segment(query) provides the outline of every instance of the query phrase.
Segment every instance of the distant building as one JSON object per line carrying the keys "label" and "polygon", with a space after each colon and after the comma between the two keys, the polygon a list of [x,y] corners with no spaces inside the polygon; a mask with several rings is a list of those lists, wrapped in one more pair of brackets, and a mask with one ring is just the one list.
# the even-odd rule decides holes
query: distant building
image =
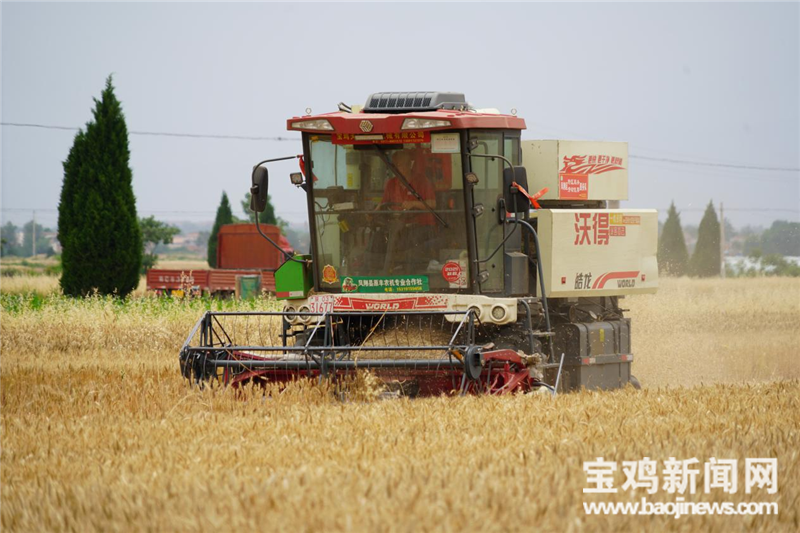
{"label": "distant building", "polygon": [[50,246],[56,254],[60,254],[62,250],[59,242],[57,238],[57,231],[45,231],[43,235],[48,241]]}

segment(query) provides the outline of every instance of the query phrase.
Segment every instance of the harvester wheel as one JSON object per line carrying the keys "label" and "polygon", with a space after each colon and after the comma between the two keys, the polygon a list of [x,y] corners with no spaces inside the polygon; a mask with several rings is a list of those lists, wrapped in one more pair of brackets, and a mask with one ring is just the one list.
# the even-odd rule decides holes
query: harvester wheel
{"label": "harvester wheel", "polygon": [[629,379],[629,383],[637,390],[641,390],[641,385],[639,381],[635,376],[631,374]]}

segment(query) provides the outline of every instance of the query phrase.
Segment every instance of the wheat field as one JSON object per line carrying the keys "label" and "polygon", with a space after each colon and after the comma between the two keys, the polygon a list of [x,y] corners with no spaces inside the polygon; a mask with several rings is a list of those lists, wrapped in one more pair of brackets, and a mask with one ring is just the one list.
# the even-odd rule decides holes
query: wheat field
{"label": "wheat field", "polygon": [[[345,402],[326,387],[301,381],[283,391],[248,391],[241,397],[226,389],[195,390],[180,380],[176,353],[192,325],[209,305],[237,308],[274,303],[178,301],[138,298],[124,304],[98,298],[78,302],[58,297],[17,298],[4,295],[0,309],[0,445],[0,526],[9,531],[526,531],[542,529],[556,531],[796,531],[800,525],[800,358],[800,281],[774,278],[749,280],[663,280],[659,294],[625,299],[633,324],[634,370],[645,389],[549,396],[480,397],[379,400],[368,376],[362,376]],[[686,495],[686,501],[773,501],[779,504],[778,516],[588,516],[581,502],[636,500],[641,492],[585,496],[586,478],[581,463],[601,456],[610,460],[721,458],[776,457],[779,465],[778,494]],[[670,501],[671,496],[658,492],[653,501]]]}
{"label": "wheat field", "polygon": [[[7,294],[36,294],[44,296],[62,293],[58,277],[51,275],[41,275],[42,267],[28,267],[23,265],[25,260],[3,257],[0,266],[0,292]],[[164,269],[181,270],[188,272],[195,270],[204,270],[209,268],[207,261],[191,260],[182,260],[160,259],[155,268]],[[141,276],[138,286],[133,293],[134,297],[147,296],[147,285],[145,276]],[[36,265],[55,267],[59,263],[54,259],[38,258]]]}

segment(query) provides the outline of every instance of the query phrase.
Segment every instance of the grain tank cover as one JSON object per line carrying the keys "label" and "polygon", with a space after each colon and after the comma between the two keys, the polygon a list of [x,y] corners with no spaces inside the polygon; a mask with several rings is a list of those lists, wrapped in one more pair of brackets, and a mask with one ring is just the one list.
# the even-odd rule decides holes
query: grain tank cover
{"label": "grain tank cover", "polygon": [[463,93],[447,92],[383,92],[370,94],[363,109],[363,113],[400,113],[434,111],[439,109],[458,110],[464,111],[468,110],[469,106]]}
{"label": "grain tank cover", "polygon": [[581,297],[626,295],[655,292],[658,286],[657,237],[658,220],[656,210],[616,209],[611,210],[571,209],[539,209],[531,214],[537,221],[545,286],[548,297]]}
{"label": "grain tank cover", "polygon": [[540,199],[545,200],[571,202],[590,200],[628,200],[628,147],[626,142],[605,142],[550,140],[522,141],[522,163],[527,171],[530,190],[537,191],[546,187],[550,190]]}

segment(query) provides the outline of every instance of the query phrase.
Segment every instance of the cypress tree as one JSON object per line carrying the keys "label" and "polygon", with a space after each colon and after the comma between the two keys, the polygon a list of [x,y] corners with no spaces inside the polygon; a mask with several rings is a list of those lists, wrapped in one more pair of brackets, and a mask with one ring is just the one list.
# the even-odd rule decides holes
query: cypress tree
{"label": "cypress tree", "polygon": [[712,202],[710,202],[701,221],[698,231],[698,238],[696,246],[690,262],[690,272],[693,276],[702,277],[710,277],[720,275],[721,260],[720,251],[720,225]]}
{"label": "cypress tree", "polygon": [[221,201],[216,213],[215,221],[208,242],[208,263],[211,268],[216,268],[217,264],[217,254],[218,234],[222,226],[228,224],[232,224],[234,221],[230,203],[226,193],[223,190]]}
{"label": "cypress tree", "polygon": [[[276,225],[280,226],[283,221],[276,216],[273,204],[271,202],[271,196],[268,195],[266,205],[264,211],[260,212],[258,217],[259,223],[264,224]],[[250,209],[251,193],[247,192],[241,203],[245,216],[245,220],[255,222],[254,214]]]}
{"label": "cypress tree", "polygon": [[124,297],[137,288],[142,257],[142,240],[137,217],[129,159],[128,132],[121,106],[115,95],[111,76],[108,76],[100,100],[94,99],[93,120],[87,123],[85,131],[79,130],[64,164],[64,178],[59,205],[58,238],[62,247],[62,268],[61,286],[65,294],[73,296],[87,295],[95,290],[101,294],[112,294]]}
{"label": "cypress tree", "polygon": [[659,271],[668,275],[681,276],[687,273],[689,258],[682,228],[680,222],[679,215],[673,202],[670,207],[668,212],[668,216],[662,231],[658,246],[658,261]]}

